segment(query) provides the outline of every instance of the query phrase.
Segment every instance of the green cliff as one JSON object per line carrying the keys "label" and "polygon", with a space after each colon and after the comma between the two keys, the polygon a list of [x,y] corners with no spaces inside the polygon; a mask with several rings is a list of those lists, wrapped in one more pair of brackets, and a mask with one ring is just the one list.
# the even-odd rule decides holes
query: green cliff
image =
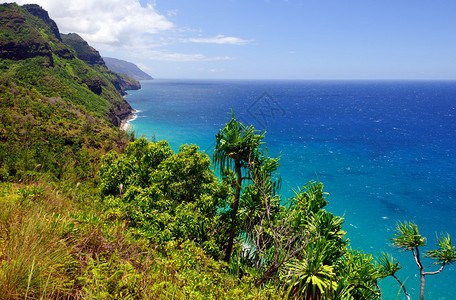
{"label": "green cliff", "polygon": [[65,103],[79,105],[98,116],[107,120],[116,126],[131,113],[131,107],[123,98],[126,89],[136,89],[140,88],[139,84],[132,79],[113,72],[107,68],[98,52],[91,47],[81,38],[75,34],[64,35],[60,34],[56,25],[49,17],[47,12],[37,5],[29,5],[19,6],[15,4],[2,4],[0,8],[0,68],[2,75],[22,86],[36,89],[46,97],[61,97]]}
{"label": "green cliff", "polygon": [[57,26],[49,17],[48,13],[37,5],[1,4],[0,10],[0,180],[20,179],[32,172],[47,172],[58,178],[66,176],[84,178],[95,176],[95,168],[101,155],[112,149],[122,150],[130,139],[127,135],[116,128],[133,110],[123,97],[126,89],[140,88],[139,83],[123,75],[115,73],[108,69],[100,55],[81,38],[75,34],[65,35],[59,33]]}

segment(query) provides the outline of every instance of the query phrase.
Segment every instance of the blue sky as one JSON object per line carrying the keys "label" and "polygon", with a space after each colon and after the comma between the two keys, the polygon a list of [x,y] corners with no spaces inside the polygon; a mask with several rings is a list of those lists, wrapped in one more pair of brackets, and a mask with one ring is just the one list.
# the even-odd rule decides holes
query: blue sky
{"label": "blue sky", "polygon": [[79,33],[104,56],[111,56],[134,62],[155,78],[288,79],[456,79],[456,0],[420,1],[398,0],[394,1],[344,0],[160,0],[153,1],[139,0],[35,0],[46,9],[62,31]]}

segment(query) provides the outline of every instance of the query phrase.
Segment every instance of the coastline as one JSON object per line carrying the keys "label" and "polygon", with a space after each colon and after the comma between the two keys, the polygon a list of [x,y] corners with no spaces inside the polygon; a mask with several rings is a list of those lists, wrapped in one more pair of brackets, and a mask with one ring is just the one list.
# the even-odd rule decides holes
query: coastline
{"label": "coastline", "polygon": [[130,126],[130,122],[136,119],[137,118],[137,114],[135,113],[139,112],[133,109],[129,115],[125,118],[121,120],[121,124],[120,124],[119,128],[124,131],[128,131],[128,130]]}

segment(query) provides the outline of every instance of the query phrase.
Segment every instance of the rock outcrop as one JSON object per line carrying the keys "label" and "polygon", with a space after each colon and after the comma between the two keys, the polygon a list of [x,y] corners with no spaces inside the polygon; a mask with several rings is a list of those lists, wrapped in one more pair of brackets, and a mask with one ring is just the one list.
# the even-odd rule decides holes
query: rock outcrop
{"label": "rock outcrop", "polygon": [[54,37],[61,41],[60,33],[57,25],[49,16],[48,12],[38,5],[34,4],[27,4],[23,6],[23,7],[34,16],[38,17],[39,18],[44,21],[51,31],[53,33]]}
{"label": "rock outcrop", "polygon": [[92,47],[81,37],[75,33],[71,33],[67,34],[62,34],[61,36],[64,43],[68,46],[75,50],[77,57],[93,67],[97,65],[100,66],[106,67],[105,63],[97,50]]}
{"label": "rock outcrop", "polygon": [[[0,13],[0,26],[3,30],[3,35],[0,41],[0,58],[5,59],[18,60],[22,60],[33,57],[39,56],[46,57],[52,65],[52,50],[50,46],[35,29],[30,27],[26,22],[26,18],[22,12],[14,10],[2,10]],[[6,4],[9,6],[13,7],[13,4]]]}

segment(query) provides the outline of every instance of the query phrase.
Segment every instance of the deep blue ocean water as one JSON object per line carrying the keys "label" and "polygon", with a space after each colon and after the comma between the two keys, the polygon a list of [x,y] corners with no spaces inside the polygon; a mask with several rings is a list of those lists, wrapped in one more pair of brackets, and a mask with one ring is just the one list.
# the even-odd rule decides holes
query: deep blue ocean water
{"label": "deep blue ocean water", "polygon": [[[382,251],[391,252],[404,268],[396,274],[403,280],[413,300],[418,297],[419,289],[418,269],[410,253],[399,252],[388,244],[397,222],[407,220],[416,222],[422,235],[428,238],[428,246],[422,250],[431,250],[436,244],[436,234],[448,232],[456,239],[456,81],[243,81],[191,80],[155,80],[141,82],[142,90],[129,92],[125,99],[138,111],[136,119],[130,123],[137,135],[159,140],[166,139],[176,152],[180,144],[190,143],[199,145],[200,149],[212,156],[216,133],[230,120],[232,108],[236,118],[244,123],[266,131],[266,140],[270,156],[281,156],[280,173],[283,181],[281,193],[284,197],[291,197],[293,192],[310,180],[316,180],[324,183],[326,191],[330,193],[328,211],[346,218],[344,228],[353,248],[377,255]],[[441,274],[426,277],[426,299],[456,299],[456,268],[448,265]],[[381,283],[384,299],[406,299],[402,294],[397,298],[399,287],[394,280],[386,280]],[[428,259],[423,263],[430,271],[438,269]]]}

